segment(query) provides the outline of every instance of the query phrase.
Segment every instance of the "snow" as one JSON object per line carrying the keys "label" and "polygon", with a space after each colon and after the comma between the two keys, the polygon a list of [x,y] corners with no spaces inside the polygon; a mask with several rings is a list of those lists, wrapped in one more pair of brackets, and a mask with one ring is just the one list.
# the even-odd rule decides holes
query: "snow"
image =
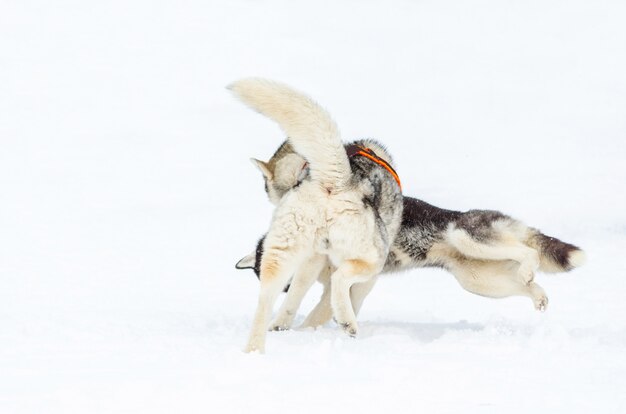
{"label": "snow", "polygon": [[[626,408],[626,263],[626,162],[626,3],[619,1],[501,1],[289,2],[284,0],[187,2],[2,2],[0,9],[0,413],[338,412],[525,413],[530,411],[562,413],[623,412]],[[373,136],[389,145],[406,193],[445,208],[496,208],[586,250],[589,263],[570,274],[537,277],[551,299],[546,314],[535,312],[528,298],[487,299],[464,292],[448,273],[426,268],[383,278],[367,300],[360,316],[361,337],[351,340],[332,324],[318,330],[269,333],[266,355],[242,354],[256,303],[258,284],[252,273],[234,270],[235,262],[251,251],[268,224],[272,209],[265,198],[260,174],[247,162],[249,157],[268,158],[282,140],[278,127],[240,105],[223,88],[231,81],[250,74],[281,80],[311,94],[335,116],[346,139]],[[317,285],[304,301],[296,322],[302,321],[321,291]]]}

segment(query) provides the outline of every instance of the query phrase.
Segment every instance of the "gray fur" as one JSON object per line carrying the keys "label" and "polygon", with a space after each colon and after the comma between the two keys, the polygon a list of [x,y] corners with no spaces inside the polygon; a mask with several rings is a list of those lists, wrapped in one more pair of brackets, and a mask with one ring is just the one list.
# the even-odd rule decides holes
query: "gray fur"
{"label": "gray fur", "polygon": [[[582,257],[582,251],[575,246],[545,235],[498,211],[482,210],[471,210],[464,212],[442,209],[417,199],[404,196],[403,201],[402,218],[399,230],[392,243],[382,273],[395,272],[418,267],[441,267],[453,273],[462,287],[476,294],[493,297],[502,297],[518,294],[530,296],[538,309],[544,310],[547,302],[544,291],[532,280],[537,267],[544,271],[568,271],[580,264],[572,262],[572,257]],[[352,157],[350,161],[355,179],[367,174],[367,194],[363,202],[382,211],[386,208],[376,200],[380,197],[387,197],[388,187],[382,186],[381,182],[389,182],[390,174],[364,157]],[[493,257],[469,250],[455,243],[450,237],[458,234],[467,236],[471,242],[488,250],[501,248],[507,238],[518,238],[521,251],[528,254],[538,250],[539,261],[536,266],[522,263],[526,258],[519,259],[519,266],[508,257],[500,258],[494,250]],[[480,279],[481,271],[488,280],[495,272],[502,275],[497,277],[514,279],[518,272],[524,273],[526,265],[530,266],[530,275],[523,274],[521,282],[509,283],[500,288],[493,289],[499,282],[488,282],[489,287],[476,282],[473,278]],[[289,154],[289,147],[282,145],[269,162],[275,162]],[[374,140],[356,141],[361,145],[373,147],[377,150],[383,147]],[[256,251],[257,256],[263,254],[262,248]],[[298,186],[300,182],[292,182],[292,187]],[[306,171],[301,177],[307,180]],[[310,314],[307,320],[314,319]],[[532,264],[532,254],[529,259]]]}

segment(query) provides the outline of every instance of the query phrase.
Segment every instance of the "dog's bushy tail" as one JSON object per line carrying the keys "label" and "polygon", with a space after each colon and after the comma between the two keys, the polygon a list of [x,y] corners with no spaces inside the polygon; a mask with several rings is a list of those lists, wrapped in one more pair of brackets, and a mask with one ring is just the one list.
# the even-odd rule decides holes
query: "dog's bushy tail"
{"label": "dog's bushy tail", "polygon": [[260,78],[246,78],[233,83],[227,87],[242,101],[255,110],[277,122],[286,134],[295,151],[308,161],[311,178],[329,190],[340,189],[346,185],[350,176],[350,165],[337,126],[326,110],[306,95],[280,83]]}
{"label": "dog's bushy tail", "polygon": [[530,236],[527,243],[534,248],[540,253],[540,264],[539,269],[544,272],[553,273],[568,271],[583,265],[586,259],[584,251],[573,245],[562,241],[553,237],[547,236],[535,229],[531,229]]}

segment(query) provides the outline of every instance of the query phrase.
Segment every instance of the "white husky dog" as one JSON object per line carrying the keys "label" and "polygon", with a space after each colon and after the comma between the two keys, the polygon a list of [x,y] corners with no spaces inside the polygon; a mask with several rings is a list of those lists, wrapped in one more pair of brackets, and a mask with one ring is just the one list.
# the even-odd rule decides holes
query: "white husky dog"
{"label": "white husky dog", "polygon": [[277,122],[286,134],[296,153],[308,161],[309,178],[288,192],[278,201],[269,230],[263,242],[263,253],[259,266],[261,285],[259,299],[251,333],[245,351],[264,351],[266,333],[273,305],[278,295],[292,276],[292,287],[300,284],[309,286],[329,260],[335,269],[331,276],[332,289],[330,299],[334,318],[352,337],[359,331],[350,298],[351,285],[368,281],[381,273],[401,222],[403,199],[399,185],[392,168],[390,155],[374,142],[357,142],[355,146],[379,161],[373,162],[367,156],[349,157],[340,138],[338,127],[325,110],[307,96],[280,83],[254,78],[238,81],[228,86],[237,97],[252,108]]}

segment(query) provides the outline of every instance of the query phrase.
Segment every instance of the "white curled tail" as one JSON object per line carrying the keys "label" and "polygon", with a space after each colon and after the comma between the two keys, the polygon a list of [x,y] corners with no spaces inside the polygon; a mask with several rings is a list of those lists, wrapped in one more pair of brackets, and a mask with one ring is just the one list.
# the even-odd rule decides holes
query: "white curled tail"
{"label": "white curled tail", "polygon": [[351,175],[350,165],[337,126],[326,110],[306,95],[280,83],[260,78],[247,78],[232,83],[228,88],[242,101],[255,110],[278,123],[285,133],[295,150],[308,161],[312,180],[316,181],[329,190],[337,190],[345,187]]}

